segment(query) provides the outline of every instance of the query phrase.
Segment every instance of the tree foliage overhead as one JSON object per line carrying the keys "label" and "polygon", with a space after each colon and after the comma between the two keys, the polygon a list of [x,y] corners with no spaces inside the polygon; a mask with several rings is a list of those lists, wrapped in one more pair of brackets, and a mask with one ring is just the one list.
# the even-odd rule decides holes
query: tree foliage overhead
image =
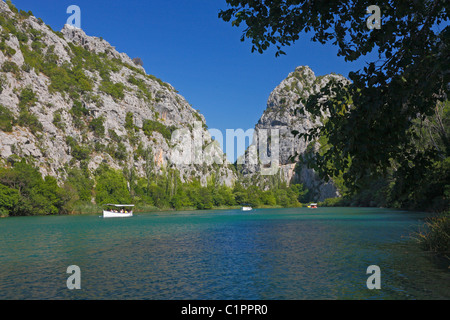
{"label": "tree foliage overhead", "polygon": [[[437,105],[447,100],[450,88],[449,84],[450,51],[449,2],[439,0],[393,1],[356,0],[352,1],[286,0],[227,0],[230,8],[220,11],[219,17],[235,26],[246,25],[241,40],[248,38],[252,41],[252,50],[262,53],[272,45],[277,47],[276,55],[283,54],[282,47],[290,45],[299,40],[302,33],[312,33],[312,41],[333,44],[339,47],[338,55],[344,57],[346,61],[354,61],[372,51],[378,52],[378,60],[370,62],[361,70],[356,70],[348,75],[352,83],[347,84],[330,82],[319,95],[311,96],[305,107],[298,109],[318,116],[324,107],[330,111],[330,118],[322,127],[311,130],[304,137],[312,141],[320,135],[326,135],[331,146],[323,155],[316,154],[315,167],[325,178],[344,171],[347,184],[356,190],[365,178],[382,174],[394,165],[423,172],[432,162],[449,156],[447,148],[438,150],[432,146],[418,151],[412,142],[418,134],[414,127],[417,119],[424,120],[433,115]],[[378,5],[381,10],[382,28],[369,30],[366,23],[369,16],[366,9],[371,5]],[[319,97],[325,95],[333,98],[323,102]],[[332,162],[332,167],[325,165]]]}

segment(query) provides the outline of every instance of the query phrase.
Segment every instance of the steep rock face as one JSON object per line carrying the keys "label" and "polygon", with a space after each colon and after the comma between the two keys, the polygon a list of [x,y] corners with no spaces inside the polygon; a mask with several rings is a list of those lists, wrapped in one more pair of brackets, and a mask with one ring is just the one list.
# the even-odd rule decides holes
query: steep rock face
{"label": "steep rock face", "polygon": [[[340,195],[331,181],[327,183],[321,180],[313,170],[308,168],[303,164],[299,162],[299,157],[305,154],[309,148],[318,148],[318,144],[310,144],[296,136],[292,132],[304,133],[320,124],[319,120],[314,120],[308,112],[304,114],[295,111],[299,108],[304,108],[303,102],[312,94],[318,92],[333,78],[339,81],[347,81],[344,77],[334,74],[316,77],[313,71],[307,66],[300,66],[278,85],[269,96],[266,109],[256,125],[253,142],[246,154],[246,159],[241,169],[241,173],[248,177],[261,175],[261,168],[264,168],[264,160],[261,154],[268,154],[271,161],[270,165],[275,165],[277,174],[282,181],[289,183],[303,183],[305,187],[312,191],[312,199],[319,201]],[[276,131],[274,131],[274,136],[268,141],[267,146],[268,151],[261,149],[257,140],[261,132],[266,131],[267,137],[271,136],[271,130],[278,130],[279,136],[278,148],[273,144]],[[253,165],[248,160],[250,151],[258,152],[261,164]],[[327,116],[326,112],[322,112],[323,120]]]}
{"label": "steep rock face", "polygon": [[51,175],[63,180],[68,167],[86,166],[93,172],[100,164],[105,163],[116,169],[134,169],[138,175],[144,176],[150,161],[156,173],[168,168],[178,169],[182,181],[198,179],[204,184],[213,177],[220,183],[232,185],[236,176],[221,150],[213,145],[205,150],[225,160],[220,164],[212,166],[193,161],[184,163],[174,160],[173,152],[176,142],[171,141],[171,134],[177,130],[184,130],[192,134],[196,127],[200,128],[201,141],[189,141],[180,148],[190,147],[195,144],[207,146],[213,142],[206,128],[205,119],[170,85],[151,75],[146,74],[144,68],[135,64],[126,54],[117,52],[115,48],[103,39],[86,35],[83,30],[66,25],[61,32],[55,32],[36,17],[24,13],[13,12],[4,1],[0,1],[0,105],[4,113],[12,112],[12,130],[0,130],[0,160],[5,163],[19,157],[31,158],[43,175]]}

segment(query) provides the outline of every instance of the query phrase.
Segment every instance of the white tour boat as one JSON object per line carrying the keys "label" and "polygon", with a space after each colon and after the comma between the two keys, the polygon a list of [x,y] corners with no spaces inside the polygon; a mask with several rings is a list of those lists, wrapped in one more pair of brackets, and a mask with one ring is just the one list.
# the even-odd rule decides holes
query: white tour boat
{"label": "white tour boat", "polygon": [[107,204],[105,210],[103,210],[103,218],[117,218],[132,217],[133,215],[133,209],[134,205],[111,204]]}
{"label": "white tour boat", "polygon": [[243,206],[241,210],[244,211],[251,211],[254,209],[250,206]]}

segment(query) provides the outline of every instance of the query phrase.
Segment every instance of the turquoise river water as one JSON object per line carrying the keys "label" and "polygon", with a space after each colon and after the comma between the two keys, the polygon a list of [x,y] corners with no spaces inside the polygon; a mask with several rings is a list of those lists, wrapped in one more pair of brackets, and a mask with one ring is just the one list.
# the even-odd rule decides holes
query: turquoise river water
{"label": "turquoise river water", "polygon": [[[97,216],[61,216],[6,218],[0,220],[0,299],[90,299],[209,300],[274,300],[329,299],[450,299],[450,271],[448,263],[418,248],[411,235],[423,226],[424,214],[381,209],[359,208],[320,208],[315,210],[296,208],[292,209],[258,209],[251,212],[242,212],[238,210],[196,211],[138,214],[131,218],[119,219],[104,219]],[[81,290],[69,290],[67,286],[67,268],[73,265],[79,266]],[[371,264],[380,267],[380,289],[369,290],[366,283],[369,276],[367,269]]]}

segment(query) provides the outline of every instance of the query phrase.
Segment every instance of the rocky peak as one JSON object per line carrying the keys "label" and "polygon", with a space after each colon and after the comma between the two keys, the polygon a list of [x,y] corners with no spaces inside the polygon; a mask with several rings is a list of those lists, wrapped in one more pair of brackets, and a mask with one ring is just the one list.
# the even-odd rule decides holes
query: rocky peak
{"label": "rocky peak", "polygon": [[212,142],[206,127],[205,118],[197,111],[169,84],[146,72],[140,65],[136,65],[125,53],[120,53],[105,40],[87,35],[83,30],[66,25],[61,32],[55,32],[41,20],[28,13],[11,9],[4,1],[0,0],[0,102],[0,115],[7,124],[0,132],[0,163],[4,165],[18,158],[29,158],[40,170],[43,175],[51,175],[63,181],[69,167],[84,167],[93,172],[103,163],[115,169],[133,169],[140,176],[145,175],[149,164],[149,155],[156,175],[169,168],[177,170],[182,181],[198,179],[204,184],[213,176],[220,183],[231,185],[236,177],[227,161],[215,167],[193,163],[181,164],[173,163],[171,134],[177,130],[194,131],[194,123],[199,123],[204,145]]}
{"label": "rocky peak", "polygon": [[[295,111],[299,108],[304,108],[304,104],[310,95],[319,92],[332,78],[341,81],[349,81],[342,76],[335,74],[330,74],[323,76],[318,76],[307,66],[299,66],[284,79],[271,93],[267,102],[267,107],[255,127],[254,143],[250,146],[249,150],[257,150],[261,154],[257,140],[259,133],[265,130],[268,136],[273,128],[279,131],[279,148],[275,151],[271,150],[272,146],[269,142],[266,150],[261,153],[275,154],[279,159],[278,178],[288,183],[303,183],[308,189],[312,190],[312,200],[319,201],[337,196],[338,192],[332,183],[326,183],[320,180],[313,170],[298,162],[300,156],[305,154],[308,148],[317,148],[318,144],[311,145],[293,134],[292,131],[304,133],[319,125],[319,121],[306,112],[302,115]],[[246,153],[247,160],[240,171],[249,177],[261,175],[261,165],[251,165],[248,160],[248,152]],[[271,179],[262,176],[260,180],[264,183]],[[326,110],[323,110],[323,119],[327,116]]]}

